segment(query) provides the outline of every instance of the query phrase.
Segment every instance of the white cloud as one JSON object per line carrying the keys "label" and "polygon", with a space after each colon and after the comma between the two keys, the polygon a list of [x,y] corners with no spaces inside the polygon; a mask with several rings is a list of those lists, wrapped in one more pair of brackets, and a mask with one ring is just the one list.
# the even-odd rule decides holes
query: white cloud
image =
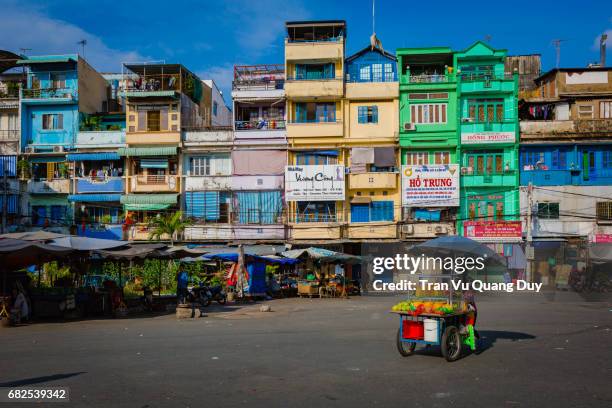
{"label": "white cloud", "polygon": [[63,54],[81,52],[81,46],[76,43],[84,38],[87,42],[85,49],[85,59],[99,71],[110,71],[119,72],[121,68],[121,62],[128,61],[140,61],[148,59],[135,51],[115,49],[110,47],[99,37],[73,24],[47,16],[41,8],[28,7],[12,2],[2,6],[2,22],[0,26],[0,49],[4,49],[19,53],[19,48],[30,48],[28,55]]}
{"label": "white cloud", "polygon": [[309,12],[299,0],[262,0],[255,2],[247,0],[238,0],[230,3],[227,10],[236,25],[235,35],[237,43],[241,47],[243,54],[250,58],[256,58],[266,54],[270,49],[283,46],[284,21],[306,19],[310,16]]}

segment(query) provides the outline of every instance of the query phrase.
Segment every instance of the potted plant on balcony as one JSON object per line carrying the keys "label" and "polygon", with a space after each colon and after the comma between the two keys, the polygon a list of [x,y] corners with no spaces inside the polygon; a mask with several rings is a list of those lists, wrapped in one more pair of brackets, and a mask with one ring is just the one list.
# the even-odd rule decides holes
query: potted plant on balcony
{"label": "potted plant on balcony", "polygon": [[30,162],[24,158],[21,158],[17,163],[17,168],[20,180],[27,180],[30,178],[31,170]]}
{"label": "potted plant on balcony", "polygon": [[67,164],[63,163],[59,163],[58,168],[58,170],[60,178],[66,179],[69,178],[69,169]]}
{"label": "potted plant on balcony", "polygon": [[188,226],[192,224],[191,221],[183,219],[181,210],[176,212],[158,216],[152,219],[152,221],[148,224],[151,229],[149,236],[149,240],[155,239],[160,240],[164,235],[169,237],[171,246],[174,246],[174,241],[179,234]]}

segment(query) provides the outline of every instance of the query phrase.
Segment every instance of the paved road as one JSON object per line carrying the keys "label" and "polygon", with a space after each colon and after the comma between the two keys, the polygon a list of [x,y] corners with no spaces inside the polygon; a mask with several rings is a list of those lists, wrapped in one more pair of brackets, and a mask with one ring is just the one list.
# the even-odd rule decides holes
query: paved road
{"label": "paved road", "polygon": [[363,406],[398,407],[609,407],[612,403],[612,305],[608,303],[552,302],[540,294],[479,299],[479,325],[485,347],[478,355],[469,355],[454,363],[448,363],[434,350],[406,358],[400,357],[395,348],[396,317],[386,312],[400,298],[377,296],[339,300],[286,299],[269,302],[274,312],[262,313],[255,307],[234,308],[228,313],[213,312],[201,319],[178,321],[171,316],[40,324],[0,330],[0,391],[12,386],[67,386],[71,388],[71,403],[52,406],[99,407],[288,407],[359,407]]}

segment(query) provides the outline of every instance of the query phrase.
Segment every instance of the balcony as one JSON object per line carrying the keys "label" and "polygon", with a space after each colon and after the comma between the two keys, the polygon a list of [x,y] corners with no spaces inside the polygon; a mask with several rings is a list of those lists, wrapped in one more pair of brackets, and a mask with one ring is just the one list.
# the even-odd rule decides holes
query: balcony
{"label": "balcony", "polygon": [[349,174],[349,189],[353,190],[362,189],[393,189],[397,188],[397,173],[367,172],[369,173],[355,174]]}
{"label": "balcony", "polygon": [[447,235],[455,235],[455,222],[418,222],[410,221],[399,226],[400,234],[400,238],[406,240],[427,238],[429,239]]}
{"label": "balcony", "polygon": [[85,178],[76,178],[76,193],[80,194],[83,193],[123,193],[125,188],[123,179],[120,177],[104,177],[102,178],[89,177]]}
{"label": "balcony", "polygon": [[54,103],[71,103],[77,101],[77,90],[73,88],[40,88],[36,89],[33,88],[29,89],[21,89],[21,98],[25,103],[30,102],[34,103],[39,102],[50,101]]}
{"label": "balcony", "polygon": [[310,79],[306,80],[296,79],[288,79],[285,85],[285,91],[286,97],[295,100],[303,99],[324,98],[336,99],[341,98],[344,94],[344,84],[341,78],[334,78],[330,79]]}
{"label": "balcony", "polygon": [[78,148],[101,148],[124,147],[126,142],[126,136],[125,131],[120,130],[116,131],[81,131],[77,133],[76,146]]}
{"label": "balcony", "polygon": [[476,93],[489,92],[496,92],[511,93],[515,92],[515,78],[518,84],[518,75],[510,74],[504,74],[500,75],[496,74],[459,74],[459,85],[461,93],[468,93],[472,92]]}
{"label": "balcony", "polygon": [[231,189],[235,191],[246,190],[282,190],[284,187],[284,175],[246,175],[242,176],[236,175],[231,176]]}
{"label": "balcony", "polygon": [[317,40],[309,41],[293,41],[286,38],[285,47],[285,61],[317,62],[338,61],[342,61],[344,57],[344,38],[340,37],[337,37],[319,41]]}
{"label": "balcony", "polygon": [[166,145],[171,144],[176,145],[180,144],[181,140],[181,133],[177,131],[173,132],[165,131],[159,132],[146,132],[130,133],[132,132],[126,134],[126,143],[129,145]]}
{"label": "balcony", "polygon": [[28,143],[25,145],[35,148],[50,148],[56,146],[72,147],[73,142],[73,134],[67,130],[40,130],[33,135],[26,138]]}
{"label": "balcony", "polygon": [[262,64],[264,65],[238,66],[234,66],[234,79],[232,83],[232,99],[249,98],[280,98],[284,97],[284,80],[285,78],[284,65],[278,64]]}
{"label": "balcony", "polygon": [[136,175],[134,176],[130,176],[131,180],[131,192],[138,193],[176,192],[180,192],[180,185],[179,181],[180,177],[176,175]]}
{"label": "balcony", "polygon": [[247,225],[225,224],[206,224],[204,225],[193,225],[186,228],[184,232],[184,238],[188,241],[218,241],[241,240],[284,240],[286,237],[285,226],[281,224],[273,225]]}
{"label": "balcony", "polygon": [[289,235],[291,240],[336,240],[342,238],[342,226],[339,224],[324,222],[304,222],[306,223],[292,224],[289,227]]}
{"label": "balcony", "polygon": [[234,131],[227,129],[211,129],[209,130],[192,130],[183,132],[183,136],[182,136],[185,146],[211,145],[230,144],[233,142]]}
{"label": "balcony", "polygon": [[287,138],[305,138],[328,137],[343,137],[343,125],[341,120],[335,120],[337,121],[323,122],[289,122],[287,125]]}
{"label": "balcony", "polygon": [[582,138],[585,139],[607,137],[612,131],[612,119],[584,119],[580,120],[563,120],[541,121],[520,121],[521,140],[537,140],[548,139],[552,140]]}
{"label": "balcony", "polygon": [[582,179],[580,170],[576,169],[577,170],[522,170],[520,173],[520,185],[527,185],[531,183],[535,185],[546,186],[579,184],[581,179]]}
{"label": "balcony", "polygon": [[185,191],[195,191],[218,190],[228,190],[231,188],[232,180],[232,175],[218,175],[216,176],[185,176]]}
{"label": "balcony", "polygon": [[516,171],[512,169],[499,172],[475,173],[471,167],[462,167],[461,172],[461,181],[462,187],[478,187],[495,186],[512,187],[516,185]]}
{"label": "balcony", "polygon": [[349,224],[347,227],[347,237],[350,239],[397,239],[397,224],[394,222],[386,222],[382,223],[376,222],[370,222],[368,223],[361,223]]}
{"label": "balcony", "polygon": [[482,144],[515,143],[517,142],[516,135],[517,126],[515,121],[511,119],[500,122],[474,122],[468,118],[464,118],[460,126],[461,136],[461,144]]}
{"label": "balcony", "polygon": [[29,180],[27,183],[27,192],[33,194],[70,194],[70,184],[71,184],[69,179],[54,179],[52,180]]}
{"label": "balcony", "polygon": [[346,98],[355,100],[364,99],[397,99],[399,96],[399,89],[398,82],[366,82],[356,81],[354,82],[347,82],[346,87]]}
{"label": "balcony", "polygon": [[18,141],[20,136],[20,130],[10,129],[11,130],[0,129],[0,141]]}
{"label": "balcony", "polygon": [[[152,230],[147,224],[138,224],[130,227],[124,236],[126,238],[131,241],[149,241]],[[160,237],[161,240],[169,240],[169,236],[165,234]]]}
{"label": "balcony", "polygon": [[115,240],[123,240],[123,224],[93,224],[91,225],[86,225],[84,231],[82,227],[77,228],[77,235],[92,238]]}
{"label": "balcony", "polygon": [[286,139],[286,121],[283,119],[268,119],[270,120],[259,121],[255,120],[247,121],[235,121],[235,139],[238,140],[245,139],[249,140],[256,139]]}

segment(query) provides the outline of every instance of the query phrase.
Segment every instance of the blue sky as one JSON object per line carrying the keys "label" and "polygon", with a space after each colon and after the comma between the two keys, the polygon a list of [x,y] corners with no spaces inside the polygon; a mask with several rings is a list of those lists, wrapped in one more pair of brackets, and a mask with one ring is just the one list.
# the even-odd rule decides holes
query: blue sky
{"label": "blue sky", "polygon": [[[233,64],[283,63],[284,21],[308,19],[345,19],[348,26],[347,55],[366,46],[371,32],[371,0],[334,1],[330,0],[241,0],[160,1],[156,0],[106,1],[48,0],[43,3],[26,0],[0,0],[0,48],[18,52],[20,48],[32,48],[29,54],[70,53],[80,51],[76,41],[87,38],[86,59],[100,71],[120,71],[122,61],[162,60],[181,63],[202,77],[214,79],[225,92],[228,104]],[[602,32],[608,31],[608,62],[612,65],[612,8],[606,0],[564,1],[516,1],[503,3],[487,3],[448,1],[405,1],[376,0],[376,31],[385,49],[392,51],[400,47],[447,45],[460,50],[477,40],[490,36],[490,44],[497,48],[507,48],[510,54],[538,53],[542,55],[544,70],[555,65],[555,55],[551,40],[558,38],[564,40],[561,49],[561,66],[583,66],[600,58],[596,40]]]}

